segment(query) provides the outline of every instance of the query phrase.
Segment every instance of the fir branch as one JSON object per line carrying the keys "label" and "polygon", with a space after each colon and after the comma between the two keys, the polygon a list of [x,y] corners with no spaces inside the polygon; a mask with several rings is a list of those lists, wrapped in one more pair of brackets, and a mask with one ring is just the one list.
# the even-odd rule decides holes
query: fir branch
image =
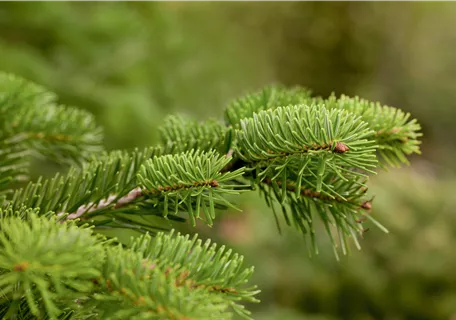
{"label": "fir branch", "polygon": [[290,105],[303,104],[310,106],[315,105],[324,105],[329,109],[342,109],[359,116],[368,123],[370,128],[374,131],[372,139],[376,141],[382,165],[386,165],[398,167],[402,164],[408,164],[407,156],[420,153],[419,145],[422,144],[419,140],[421,127],[415,119],[411,119],[409,114],[399,109],[372,102],[356,97],[352,98],[342,95],[338,99],[334,94],[326,99],[311,96],[311,92],[301,87],[288,88],[280,86],[269,86],[258,92],[246,95],[236,100],[226,108],[225,115],[227,122],[235,128],[240,128],[241,119],[252,118],[254,113],[264,110]]}
{"label": "fir branch", "polygon": [[23,109],[22,112],[18,110],[5,128],[6,131],[12,135],[17,134],[23,136],[26,145],[46,157],[58,162],[80,163],[80,159],[87,159],[94,153],[102,151],[101,143],[102,139],[102,129],[96,126],[93,116],[83,110],[62,106],[50,105],[42,109]]}
{"label": "fir branch", "polygon": [[86,163],[82,168],[74,167],[70,169],[67,175],[63,176],[58,174],[53,178],[45,180],[40,178],[37,182],[28,184],[26,188],[16,190],[4,205],[10,205],[15,211],[24,206],[32,208],[38,208],[40,214],[45,212],[52,211],[62,216],[68,213],[67,219],[74,219],[90,213],[101,214],[108,214],[105,209],[123,208],[137,199],[139,195],[133,191],[137,189],[136,174],[146,159],[162,152],[161,148],[147,148],[143,150],[136,150],[131,153],[116,151],[102,154],[99,158]]}
{"label": "fir branch", "polygon": [[[345,182],[341,180],[334,180],[334,175],[325,176],[325,181],[334,181],[332,186],[338,194],[344,195],[344,198],[333,198],[302,187],[298,188],[293,184],[287,184],[285,198],[283,192],[283,185],[281,181],[273,181],[266,179],[259,185],[260,191],[263,195],[267,204],[272,208],[280,231],[280,227],[275,205],[279,204],[284,218],[287,224],[296,228],[305,235],[306,242],[310,240],[309,255],[313,253],[318,254],[318,249],[316,242],[315,219],[319,218],[333,245],[335,254],[338,259],[337,247],[341,247],[344,255],[349,251],[348,238],[353,241],[358,249],[361,249],[357,237],[362,237],[366,229],[361,224],[367,220],[374,222],[379,228],[386,232],[389,232],[369,214],[372,208],[372,200],[365,197],[367,190],[365,183],[367,178]],[[338,241],[333,237],[336,232]]]}
{"label": "fir branch", "polygon": [[72,304],[75,298],[91,292],[93,286],[92,279],[100,275],[98,268],[104,256],[101,238],[93,236],[90,229],[79,227],[72,223],[58,224],[55,218],[40,218],[35,214],[27,214],[26,219],[19,217],[4,218],[0,220],[0,228],[2,232],[0,236],[0,269],[3,273],[0,281],[1,299],[13,300],[24,297],[31,312],[35,317],[40,317],[46,314],[55,319],[61,312],[59,305],[65,300],[67,304]]}
{"label": "fir branch", "polygon": [[53,179],[44,180],[40,179],[23,189],[16,190],[4,205],[11,205],[15,211],[23,206],[39,209],[39,213],[51,211],[56,212],[59,217],[65,215],[68,220],[79,218],[98,227],[127,227],[138,226],[138,230],[154,232],[163,229],[153,217],[164,217],[175,220],[183,220],[176,215],[180,211],[188,212],[193,224],[200,215],[201,208],[204,213],[206,222],[210,225],[215,217],[215,209],[221,207],[235,207],[223,197],[223,195],[240,193],[245,188],[232,182],[243,174],[243,169],[221,174],[220,170],[230,161],[212,151],[208,153],[192,152],[174,155],[156,156],[163,152],[161,148],[148,148],[142,151],[137,150],[132,153],[120,152],[107,153],[99,159],[87,163],[81,168],[72,168],[66,176],[56,175]]}
{"label": "fir branch", "polygon": [[[83,226],[78,227],[71,221],[61,223],[48,213],[44,219],[31,210],[13,212],[10,207],[7,212],[1,211],[0,262],[1,279],[0,314],[22,314],[41,318],[62,319],[78,313],[84,318],[91,314],[104,319],[164,319],[197,319],[230,318],[231,314],[228,307],[248,318],[248,314],[238,300],[257,301],[252,297],[258,291],[244,286],[254,269],[242,269],[242,257],[220,248],[207,242],[203,245],[194,237],[191,241],[187,237],[160,234],[154,240],[148,235],[136,240],[131,249],[112,245]],[[5,300],[11,303],[4,305]]]}
{"label": "fir branch", "polygon": [[391,166],[398,167],[402,164],[410,164],[406,157],[414,153],[420,154],[420,150],[419,146],[421,143],[418,139],[422,136],[421,127],[416,119],[410,119],[410,114],[406,113],[399,109],[383,105],[365,100],[358,97],[351,98],[343,95],[338,99],[333,95],[325,100],[325,105],[329,108],[334,108],[346,110],[354,114],[361,116],[363,120],[367,122],[370,128],[375,131],[374,138],[378,145],[378,151],[383,163]]}
{"label": "fir branch", "polygon": [[247,268],[243,268],[243,257],[237,254],[233,254],[231,250],[226,251],[224,246],[219,248],[208,239],[204,244],[195,234],[191,240],[189,236],[175,235],[173,231],[168,234],[159,233],[154,239],[147,235],[135,240],[131,250],[143,253],[145,259],[152,262],[162,269],[183,267],[184,271],[180,275],[180,281],[187,284],[192,288],[198,288],[203,289],[212,294],[218,295],[225,300],[228,300],[233,310],[242,316],[248,318],[249,313],[238,301],[259,302],[253,296],[260,292],[254,287],[244,287],[253,273],[253,267]]}
{"label": "fir branch", "polygon": [[0,127],[0,136],[7,137],[19,136],[22,140],[25,147],[33,150],[44,156],[60,162],[79,163],[83,160],[88,158],[92,153],[101,151],[101,129],[95,124],[94,117],[86,111],[68,107],[56,105],[56,96],[41,87],[23,79],[4,73],[0,73],[0,112],[1,116]]}
{"label": "fir branch", "polygon": [[336,110],[327,111],[324,107],[291,106],[284,108],[280,107],[272,110],[261,111],[252,118],[241,121],[242,130],[236,130],[236,150],[239,157],[256,170],[256,177],[258,182],[269,176],[274,180],[279,177],[286,182],[288,175],[294,174],[300,186],[302,177],[308,176],[315,177],[316,181],[314,187],[316,192],[331,192],[330,188],[322,182],[325,172],[335,172],[343,181],[360,175],[364,172],[376,173],[369,168],[375,168],[376,163],[374,142],[368,138],[373,134],[364,121],[357,117],[344,111]]}
{"label": "fir branch", "polygon": [[[270,87],[232,102],[225,113],[228,128],[213,120],[200,122],[178,117],[169,117],[161,128],[162,146],[131,152],[100,153],[101,134],[92,116],[82,111],[57,105],[55,95],[23,79],[0,73],[0,204],[0,290],[0,316],[5,317],[15,314],[23,318],[68,319],[72,317],[114,319],[226,319],[233,311],[246,318],[250,316],[239,301],[256,302],[257,287],[246,285],[254,269],[243,267],[243,257],[210,243],[180,235],[159,233],[153,238],[147,234],[137,239],[129,246],[114,246],[88,228],[86,222],[100,230],[107,228],[125,228],[153,234],[170,227],[168,220],[183,221],[180,213],[186,212],[194,226],[199,217],[211,226],[217,209],[236,208],[224,197],[258,187],[276,216],[275,206],[279,204],[286,223],[297,228],[316,251],[316,221],[321,221],[335,249],[340,246],[344,255],[349,250],[348,238],[359,248],[358,238],[366,231],[361,223],[368,219],[386,231],[371,215],[372,199],[366,199],[368,173],[375,173],[377,151],[386,164],[395,165],[407,162],[406,155],[419,152],[420,125],[401,110],[355,98],[313,98],[308,90],[300,88]],[[4,192],[11,182],[18,181],[26,172],[27,156],[31,149],[58,161],[81,162],[81,166],[71,168],[67,174],[40,180],[10,194]]]}
{"label": "fir branch", "polygon": [[143,257],[142,253],[119,248],[107,248],[106,260],[103,265],[102,276],[97,282],[99,286],[99,292],[94,296],[97,310],[100,318],[105,319],[195,319],[227,319],[231,315],[226,311],[228,306],[221,297],[211,295],[204,290],[181,284],[178,279],[179,271],[169,269],[165,271]]}
{"label": "fir branch", "polygon": [[166,218],[172,205],[176,214],[180,210],[187,210],[193,226],[196,224],[196,219],[200,218],[201,208],[204,213],[206,223],[210,225],[215,217],[215,206],[219,204],[234,208],[236,208],[222,196],[226,194],[238,194],[248,186],[236,185],[233,181],[241,177],[244,171],[243,169],[222,173],[222,169],[229,163],[230,159],[219,155],[214,151],[205,152],[197,151],[188,152],[174,155],[167,155],[150,159],[143,165],[138,175],[139,182],[143,187],[143,192],[161,198],[159,204],[162,208],[163,214]]}

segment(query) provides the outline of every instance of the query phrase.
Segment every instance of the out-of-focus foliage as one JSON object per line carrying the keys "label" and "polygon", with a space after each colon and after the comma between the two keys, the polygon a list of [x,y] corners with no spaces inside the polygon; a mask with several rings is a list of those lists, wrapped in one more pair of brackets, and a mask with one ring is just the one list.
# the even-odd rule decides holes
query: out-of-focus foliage
{"label": "out-of-focus foliage", "polygon": [[12,72],[52,89],[61,99],[63,103],[87,108],[98,116],[99,122],[104,128],[108,147],[128,148],[150,144],[156,133],[153,127],[158,125],[164,116],[175,111],[182,111],[201,115],[214,114],[231,98],[243,92],[246,87],[262,85],[268,72],[261,56],[252,56],[246,46],[251,41],[247,35],[241,37],[231,30],[221,11],[199,4],[188,6],[178,2],[162,3],[31,3],[11,3],[0,4],[0,69]]}
{"label": "out-of-focus foliage", "polygon": [[249,195],[243,203],[244,214],[227,214],[213,230],[201,229],[199,234],[233,245],[256,267],[255,281],[263,291],[259,297],[264,303],[252,307],[254,319],[363,320],[379,319],[398,320],[422,320],[449,319],[456,314],[456,261],[452,244],[456,239],[455,167],[456,107],[456,4],[423,2],[406,3],[345,2],[225,3],[0,3],[0,69],[24,76],[48,87],[59,95],[62,103],[80,106],[93,111],[104,128],[109,148],[131,148],[148,144],[155,140],[154,127],[171,111],[184,111],[199,120],[221,115],[226,102],[249,90],[254,90],[269,82],[308,86],[318,95],[341,94],[356,95],[409,111],[423,124],[424,140],[422,150],[425,163],[412,159],[412,167],[381,174],[369,184],[375,195],[373,214],[392,232],[388,237],[374,229],[365,234],[362,253],[357,252],[337,263],[329,250],[310,260],[298,235],[279,235],[267,209]]}

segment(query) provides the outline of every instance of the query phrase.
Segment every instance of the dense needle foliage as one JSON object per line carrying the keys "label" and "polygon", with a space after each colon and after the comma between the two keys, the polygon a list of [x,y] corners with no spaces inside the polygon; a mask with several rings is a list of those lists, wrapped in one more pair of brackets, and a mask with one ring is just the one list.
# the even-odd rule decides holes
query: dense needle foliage
{"label": "dense needle foliage", "polygon": [[[217,218],[217,211],[236,207],[233,195],[258,189],[276,215],[279,206],[287,223],[297,228],[304,236],[310,253],[317,253],[315,225],[321,222],[330,238],[336,255],[347,252],[351,241],[359,248],[367,219],[386,231],[371,215],[372,201],[365,196],[369,177],[386,167],[409,163],[406,156],[419,152],[420,125],[407,114],[398,109],[346,96],[325,98],[315,97],[306,89],[272,86],[238,99],[226,108],[225,124],[214,119],[198,121],[177,116],[170,116],[160,129],[162,144],[142,150],[103,152],[101,131],[89,113],[57,104],[55,96],[39,86],[9,74],[0,74],[0,190],[1,194],[0,239],[0,313],[3,318],[24,319],[229,319],[234,312],[249,319],[249,313],[243,306],[243,302],[256,302],[257,288],[248,282],[254,268],[243,265],[243,257],[224,247],[174,233],[172,222],[190,221],[194,227],[199,220],[211,226]],[[11,189],[17,183],[27,179],[28,161],[37,154],[72,166],[66,174],[30,182],[21,188]],[[138,236],[127,243],[103,234],[106,229],[137,230]]]}

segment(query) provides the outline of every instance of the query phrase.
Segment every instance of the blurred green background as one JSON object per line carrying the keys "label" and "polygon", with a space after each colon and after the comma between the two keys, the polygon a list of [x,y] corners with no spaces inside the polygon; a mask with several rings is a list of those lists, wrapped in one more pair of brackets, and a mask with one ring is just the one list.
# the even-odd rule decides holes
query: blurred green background
{"label": "blurred green background", "polygon": [[[307,319],[314,320],[351,319],[358,320],[381,319],[395,320],[456,319],[456,154],[456,2],[406,2],[400,3],[352,2],[160,2],[73,3],[67,2],[0,2],[0,70],[10,71],[46,86],[58,94],[62,103],[77,106],[93,112],[105,129],[107,149],[131,148],[154,144],[157,140],[157,127],[166,115],[173,112],[185,113],[199,118],[222,117],[223,109],[231,99],[269,83],[297,84],[309,87],[318,95],[340,94],[357,95],[410,111],[421,122],[425,136],[420,157],[413,157],[411,167],[382,172],[371,180],[371,192],[376,195],[373,214],[391,231],[388,236],[372,226],[362,242],[363,249],[337,262],[326,239],[320,236],[320,255],[309,259],[301,237],[292,228],[285,228],[282,237],[278,234],[271,212],[260,200],[250,194],[238,199],[245,212],[222,214],[213,228],[199,227],[197,231],[204,237],[211,237],[234,248],[245,255],[248,263],[256,266],[255,281],[262,289],[261,304],[249,306],[255,319]],[[196,230],[182,227],[188,233]]]}

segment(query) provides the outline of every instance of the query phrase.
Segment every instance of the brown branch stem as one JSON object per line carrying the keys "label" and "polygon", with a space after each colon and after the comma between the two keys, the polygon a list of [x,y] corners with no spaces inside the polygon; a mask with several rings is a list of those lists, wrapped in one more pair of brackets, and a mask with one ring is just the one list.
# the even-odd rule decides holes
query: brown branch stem
{"label": "brown branch stem", "polygon": [[[114,203],[117,198],[117,195],[111,195],[106,199],[101,200],[96,204],[92,202],[81,206],[74,213],[70,213],[66,218],[66,220],[70,220],[79,218],[85,214],[91,212],[105,208]],[[128,194],[122,197],[115,202],[114,210],[129,204],[130,203],[143,196],[143,192],[142,192],[141,188],[137,187],[129,192]],[[56,215],[61,216],[65,214],[65,212],[61,212]]]}

